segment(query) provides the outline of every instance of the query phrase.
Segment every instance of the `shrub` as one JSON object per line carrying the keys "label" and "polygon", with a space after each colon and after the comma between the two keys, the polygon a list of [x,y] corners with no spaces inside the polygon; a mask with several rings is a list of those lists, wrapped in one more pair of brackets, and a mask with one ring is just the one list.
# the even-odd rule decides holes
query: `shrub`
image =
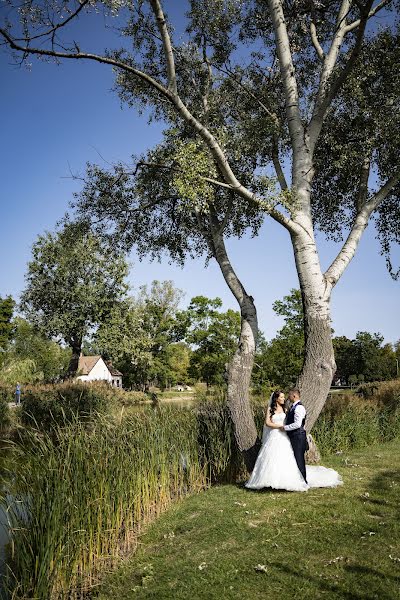
{"label": "shrub", "polygon": [[4,431],[5,430],[10,426],[11,420],[10,409],[8,403],[7,397],[3,396],[3,394],[0,394],[0,431]]}
{"label": "shrub", "polygon": [[400,434],[400,382],[396,380],[391,382],[373,383],[360,386],[355,394],[338,394],[329,398],[313,430],[313,434],[322,453],[329,453],[348,450],[352,448],[362,448],[374,443],[389,441]]}
{"label": "shrub", "polygon": [[55,425],[64,425],[77,419],[86,421],[92,419],[97,415],[109,412],[114,400],[115,395],[108,384],[96,383],[90,384],[78,382],[74,383],[66,383],[55,385],[29,387],[24,393],[21,420],[24,425],[34,425],[45,430],[53,429]]}

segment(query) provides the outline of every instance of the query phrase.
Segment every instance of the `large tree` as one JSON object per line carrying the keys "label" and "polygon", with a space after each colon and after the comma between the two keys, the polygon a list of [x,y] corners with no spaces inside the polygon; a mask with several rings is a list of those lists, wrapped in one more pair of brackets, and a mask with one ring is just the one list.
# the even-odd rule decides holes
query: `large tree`
{"label": "large tree", "polygon": [[125,296],[127,288],[125,280],[128,270],[126,261],[122,255],[114,253],[97,238],[74,223],[66,223],[64,227],[55,233],[47,233],[40,235],[34,245],[26,276],[26,286],[21,296],[20,306],[28,320],[32,324],[47,337],[57,339],[71,348],[72,352],[69,368],[69,375],[73,376],[76,372],[84,338],[95,328],[107,319],[115,303]]}
{"label": "large tree", "polygon": [[[207,214],[219,233],[214,255],[221,247],[226,227],[230,227],[229,211],[213,212],[212,188],[223,190],[239,201],[240,207],[269,215],[288,231],[292,242],[304,308],[305,332],[305,359],[299,382],[308,412],[308,427],[312,427],[325,401],[335,368],[330,321],[330,295],[354,254],[371,215],[376,214],[379,234],[388,260],[391,244],[400,240],[400,226],[398,197],[400,172],[396,148],[398,141],[398,64],[399,52],[397,24],[374,30],[374,17],[398,5],[390,0],[334,1],[327,4],[306,0],[289,3],[282,0],[210,1],[192,0],[187,17],[187,38],[181,43],[172,37],[172,29],[159,0],[143,0],[126,4],[44,0],[30,0],[18,6],[23,28],[4,25],[0,31],[5,41],[22,59],[34,55],[56,59],[91,60],[113,66],[117,75],[117,88],[124,102],[141,106],[152,106],[154,116],[170,122],[192,146],[184,148],[178,163],[183,174],[175,183],[175,192],[192,202],[198,213]],[[256,435],[254,425],[241,430],[241,421],[248,419],[247,399],[234,376],[238,366],[251,371],[255,347],[254,308],[248,294],[238,285],[234,286],[228,274],[226,278],[239,302],[242,318],[242,333],[237,356],[232,363],[228,395],[240,447],[243,451],[254,446]],[[110,19],[121,8],[113,24],[121,25],[122,46],[99,54],[86,49],[85,41],[66,34],[83,10],[95,17],[102,6]],[[316,226],[337,238],[345,234],[346,238],[329,268],[322,269],[315,238]],[[262,173],[270,164],[282,192],[273,194]],[[189,183],[196,184],[198,193],[194,196],[187,192]],[[241,161],[252,168],[251,174],[237,166]],[[132,215],[132,205],[123,219]]]}

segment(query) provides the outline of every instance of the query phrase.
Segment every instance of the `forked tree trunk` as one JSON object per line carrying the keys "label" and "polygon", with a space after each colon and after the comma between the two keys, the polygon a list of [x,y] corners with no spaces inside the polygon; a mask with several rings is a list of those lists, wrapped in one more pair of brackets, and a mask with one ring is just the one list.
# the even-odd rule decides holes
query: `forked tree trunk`
{"label": "forked tree trunk", "polygon": [[212,238],[212,250],[226,282],[239,304],[241,317],[241,329],[238,347],[228,367],[228,378],[227,403],[234,427],[236,441],[245,461],[246,468],[251,472],[254,466],[260,444],[250,403],[250,384],[258,332],[258,325],[256,308],[252,297],[248,295],[233,268],[227,254],[222,233],[214,221],[211,226]]}
{"label": "forked tree trunk", "polygon": [[[304,315],[305,357],[301,373],[298,379],[298,386],[301,391],[301,397],[307,411],[306,430],[310,432],[318,417],[326,401],[336,368],[333,349],[330,310],[330,304],[331,286],[322,273],[312,229],[302,235],[292,236],[295,258],[302,295]],[[310,451],[308,455],[309,463],[319,459],[318,451],[311,437]]]}

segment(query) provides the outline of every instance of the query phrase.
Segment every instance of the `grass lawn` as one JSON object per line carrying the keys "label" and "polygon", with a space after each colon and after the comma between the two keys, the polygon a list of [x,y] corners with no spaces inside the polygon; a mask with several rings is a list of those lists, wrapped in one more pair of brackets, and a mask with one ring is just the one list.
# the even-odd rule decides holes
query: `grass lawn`
{"label": "grass lawn", "polygon": [[337,469],[343,476],[345,486],[335,489],[320,489],[302,493],[285,493],[273,491],[250,492],[239,485],[218,486],[176,504],[149,526],[140,539],[138,551],[122,565],[120,569],[105,580],[98,592],[99,600],[153,599],[194,600],[231,599],[312,600],[321,598],[396,600],[400,599],[400,439],[387,444],[332,457],[322,463]]}

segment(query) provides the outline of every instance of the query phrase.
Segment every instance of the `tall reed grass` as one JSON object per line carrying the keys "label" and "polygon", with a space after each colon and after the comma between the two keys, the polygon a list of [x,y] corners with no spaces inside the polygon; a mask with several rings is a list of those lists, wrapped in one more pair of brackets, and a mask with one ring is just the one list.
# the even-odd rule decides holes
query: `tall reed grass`
{"label": "tall reed grass", "polygon": [[20,456],[18,469],[13,475],[12,497],[2,499],[8,514],[11,538],[7,579],[7,586],[13,599],[35,598],[48,600],[80,597],[95,584],[104,570],[110,568],[126,553],[135,547],[141,525],[156,516],[174,500],[188,493],[194,493],[206,488],[212,479],[233,474],[230,462],[232,438],[224,415],[218,419],[217,413],[204,408],[197,411],[163,407],[158,410],[147,408],[116,421],[100,417],[89,428],[78,419],[64,428],[56,424],[50,434],[33,429],[22,430],[14,449]]}

